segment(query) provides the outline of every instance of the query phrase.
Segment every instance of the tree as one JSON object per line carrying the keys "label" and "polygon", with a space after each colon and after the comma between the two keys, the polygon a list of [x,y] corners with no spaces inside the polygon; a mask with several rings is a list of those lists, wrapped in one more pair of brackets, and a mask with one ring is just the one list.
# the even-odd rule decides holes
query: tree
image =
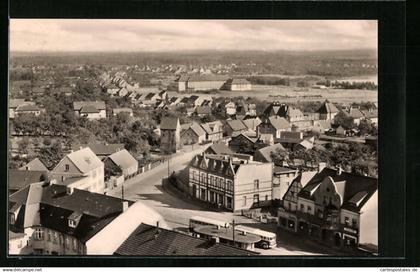
{"label": "tree", "polygon": [[334,122],[336,125],[340,125],[345,129],[351,129],[355,127],[355,126],[353,118],[346,115],[341,111],[334,117]]}
{"label": "tree", "polygon": [[49,169],[53,168],[64,156],[65,154],[59,141],[55,141],[51,146],[47,146],[40,148],[39,155],[39,159],[44,162]]}

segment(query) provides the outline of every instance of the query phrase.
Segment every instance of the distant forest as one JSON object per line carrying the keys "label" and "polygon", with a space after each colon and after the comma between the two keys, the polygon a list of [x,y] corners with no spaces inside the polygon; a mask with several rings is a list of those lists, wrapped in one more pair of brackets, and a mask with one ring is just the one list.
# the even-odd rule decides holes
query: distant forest
{"label": "distant forest", "polygon": [[306,51],[302,52],[282,51],[265,52],[261,51],[209,51],[158,53],[139,52],[135,53],[23,53],[11,52],[11,63],[18,66],[33,65],[99,65],[104,66],[133,65],[157,67],[163,65],[187,65],[207,67],[211,66],[236,64],[236,68],[232,72],[236,74],[271,74],[294,75],[339,76],[357,76],[377,73],[377,61],[376,50],[348,50],[344,51]]}

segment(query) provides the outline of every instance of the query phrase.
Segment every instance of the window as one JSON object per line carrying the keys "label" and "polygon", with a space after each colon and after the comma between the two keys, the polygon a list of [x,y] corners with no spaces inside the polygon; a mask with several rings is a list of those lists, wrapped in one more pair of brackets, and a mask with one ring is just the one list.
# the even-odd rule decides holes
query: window
{"label": "window", "polygon": [[9,223],[13,225],[14,223],[15,225],[15,214],[14,213],[10,213],[9,216],[9,220],[10,222]]}
{"label": "window", "polygon": [[292,203],[288,202],[288,210],[291,210],[291,204]]}
{"label": "window", "polygon": [[258,204],[259,202],[259,195],[257,194],[256,193],[253,197],[253,203]]}
{"label": "window", "polygon": [[75,228],[76,226],[76,222],[73,220],[69,219],[68,222],[69,227]]}
{"label": "window", "polygon": [[59,233],[55,232],[53,234],[54,239],[53,237],[53,243],[55,243],[55,245],[58,241],[58,237],[59,239],[58,234]]}
{"label": "window", "polygon": [[42,240],[43,238],[43,229],[39,228],[36,228],[35,231],[35,240]]}
{"label": "window", "polygon": [[212,176],[210,176],[210,185],[214,186],[214,177]]}
{"label": "window", "polygon": [[65,164],[65,170],[67,173],[70,169],[69,164]]}
{"label": "window", "polygon": [[47,241],[52,241],[52,234],[50,230],[49,230],[47,234]]}
{"label": "window", "polygon": [[301,211],[304,212],[304,205],[302,203],[300,206]]}
{"label": "window", "polygon": [[265,195],[265,201],[268,201],[268,195]]}
{"label": "window", "polygon": [[65,246],[68,250],[70,247],[70,242],[69,237],[66,237],[65,240]]}
{"label": "window", "polygon": [[74,237],[73,239],[73,250],[76,251],[77,249],[77,241]]}
{"label": "window", "polygon": [[248,203],[247,202],[246,196],[243,196],[243,200],[244,206]]}
{"label": "window", "polygon": [[349,217],[345,217],[344,222],[345,220],[345,225],[347,225],[348,227],[349,223]]}
{"label": "window", "polygon": [[310,206],[307,206],[307,212],[310,213],[311,213],[312,209]]}
{"label": "window", "polygon": [[352,226],[353,228],[357,228],[357,220],[353,218],[352,221]]}
{"label": "window", "polygon": [[258,190],[259,188],[259,180],[257,179],[258,180],[254,180],[254,190]]}

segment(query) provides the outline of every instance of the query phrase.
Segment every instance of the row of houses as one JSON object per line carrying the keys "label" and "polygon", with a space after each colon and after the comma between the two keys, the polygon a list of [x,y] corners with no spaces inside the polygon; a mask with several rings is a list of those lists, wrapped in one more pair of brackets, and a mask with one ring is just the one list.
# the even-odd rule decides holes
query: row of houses
{"label": "row of houses", "polygon": [[188,193],[193,197],[202,201],[227,209],[236,213],[242,213],[255,208],[272,205],[273,201],[280,200],[282,205],[278,212],[278,221],[279,227],[312,238],[329,245],[352,248],[365,246],[371,251],[377,251],[378,240],[377,233],[378,224],[377,217],[377,179],[345,172],[340,168],[331,168],[321,163],[317,171],[300,172],[292,168],[277,166],[270,162],[260,162],[242,157],[232,152],[224,150],[222,154],[215,154],[213,149],[194,157],[188,167],[188,173],[185,178],[188,185]]}
{"label": "row of houses", "polygon": [[9,102],[9,118],[13,119],[16,115],[17,116],[24,114],[32,114],[36,116],[38,116],[45,110],[34,103],[36,102],[31,101],[27,101],[24,99],[10,99]]}
{"label": "row of houses", "polygon": [[9,178],[9,193],[13,193],[34,182],[47,181],[56,184],[88,191],[100,193],[104,192],[106,186],[106,182],[112,177],[122,177],[118,179],[121,182],[132,177],[138,173],[138,161],[126,150],[122,144],[90,144],[73,148],[51,171],[37,158],[33,160],[19,169],[10,169]]}

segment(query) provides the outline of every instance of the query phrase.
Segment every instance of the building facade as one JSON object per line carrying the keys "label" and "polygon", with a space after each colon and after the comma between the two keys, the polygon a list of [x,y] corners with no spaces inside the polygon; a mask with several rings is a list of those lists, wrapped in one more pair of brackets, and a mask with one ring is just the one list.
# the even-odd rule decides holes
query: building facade
{"label": "building facade", "polygon": [[238,212],[242,210],[247,210],[253,207],[258,207],[272,201],[272,163],[263,163],[242,161],[233,157],[229,156],[196,155],[192,160],[189,167],[189,190],[190,195],[203,201],[211,203],[227,209],[234,212]]}
{"label": "building facade", "polygon": [[181,148],[181,138],[180,136],[181,132],[181,128],[180,123],[178,118],[172,118],[166,117],[162,119],[160,127],[161,135],[161,148],[164,152],[169,154],[174,153]]}

